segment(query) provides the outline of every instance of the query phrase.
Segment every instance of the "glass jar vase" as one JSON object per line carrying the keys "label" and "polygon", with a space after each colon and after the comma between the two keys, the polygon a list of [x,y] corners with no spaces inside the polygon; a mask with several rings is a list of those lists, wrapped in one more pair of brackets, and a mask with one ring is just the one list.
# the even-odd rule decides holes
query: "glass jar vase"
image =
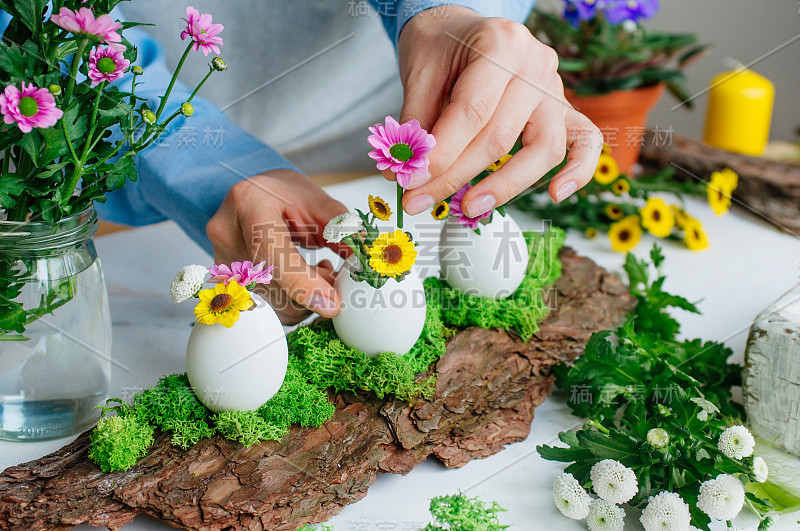
{"label": "glass jar vase", "polygon": [[93,240],[98,224],[96,211],[90,208],[54,223],[0,221],[0,440],[41,440],[68,436],[90,427],[99,417],[100,409],[94,407],[106,403],[111,367],[111,323],[106,285]]}

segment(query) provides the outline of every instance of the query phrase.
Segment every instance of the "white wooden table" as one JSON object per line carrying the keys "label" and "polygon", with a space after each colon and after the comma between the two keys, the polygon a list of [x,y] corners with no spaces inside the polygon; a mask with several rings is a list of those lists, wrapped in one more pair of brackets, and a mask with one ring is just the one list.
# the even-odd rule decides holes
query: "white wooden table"
{"label": "white wooden table", "polygon": [[[338,531],[415,531],[429,521],[428,502],[434,496],[460,491],[494,501],[508,509],[501,520],[516,530],[585,529],[585,524],[564,519],[552,504],[552,479],[562,471],[562,464],[542,460],[534,449],[539,444],[556,442],[557,432],[577,426],[581,422],[568,411],[565,394],[558,392],[536,410],[530,437],[489,458],[474,461],[459,469],[448,470],[435,460],[427,460],[406,476],[382,474],[365,499],[347,507],[329,522]],[[754,216],[737,212],[717,218],[708,206],[697,200],[689,203],[689,211],[704,223],[712,246],[703,252],[692,252],[677,243],[665,242],[667,288],[699,303],[704,315],[678,314],[685,336],[725,341],[735,352],[734,361],[742,362],[747,332],[754,316],[800,280],[800,238],[780,233]],[[114,366],[110,396],[117,396],[154,384],[161,375],[184,371],[184,353],[193,315],[189,306],[172,304],[168,290],[171,277],[183,264],[210,264],[212,260],[173,224],[167,223],[97,238],[97,243],[109,287],[114,328],[114,358],[128,370]],[[394,185],[377,176],[328,187],[329,193],[351,207],[365,208],[367,193],[380,195],[393,204]],[[611,271],[620,272],[625,255],[612,251],[604,235],[590,241],[577,234],[570,234],[566,243]],[[0,469],[43,456],[70,442],[71,438],[40,443],[0,443]],[[141,515],[125,528],[132,531],[166,529],[170,527]],[[772,529],[779,531],[800,528],[797,514],[782,517]],[[525,214],[514,213],[523,229],[540,229],[543,223]],[[629,509],[625,529],[641,529],[636,512]],[[407,227],[432,220],[427,212],[414,217],[407,217]],[[635,252],[643,257],[650,249],[653,239],[646,236]],[[756,520],[744,512],[735,522],[741,527],[752,526]]]}

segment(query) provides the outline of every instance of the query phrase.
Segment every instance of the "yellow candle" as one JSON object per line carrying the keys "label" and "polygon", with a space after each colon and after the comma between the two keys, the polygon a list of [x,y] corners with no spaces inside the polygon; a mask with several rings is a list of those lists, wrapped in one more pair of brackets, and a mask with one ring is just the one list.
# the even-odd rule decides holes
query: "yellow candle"
{"label": "yellow candle", "polygon": [[773,83],[764,77],[749,70],[734,70],[720,74],[712,80],[709,92],[709,99],[705,127],[704,140],[707,144],[726,150],[749,155],[761,155],[768,141],[774,100],[775,89]]}

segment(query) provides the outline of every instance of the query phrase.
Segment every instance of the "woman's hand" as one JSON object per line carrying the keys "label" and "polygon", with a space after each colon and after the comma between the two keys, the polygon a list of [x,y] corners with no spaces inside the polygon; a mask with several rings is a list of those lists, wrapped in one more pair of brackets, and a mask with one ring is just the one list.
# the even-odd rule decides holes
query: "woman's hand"
{"label": "woman's hand", "polygon": [[549,191],[553,200],[561,201],[589,182],[596,166],[604,141],[600,130],[566,101],[561,79],[557,72],[558,58],[554,50],[535,39],[524,25],[502,18],[485,18],[467,8],[449,5],[446,10],[432,9],[417,14],[405,25],[398,42],[400,73],[404,89],[404,102],[400,122],[415,119],[436,137],[437,144],[430,156],[429,176],[414,178],[403,200],[404,209],[410,214],[419,213],[451,195],[471,179],[508,152],[522,132],[523,148],[499,170],[468,191],[463,202],[467,215],[474,217],[505,203],[529,187],[562,161],[569,147],[569,161],[551,182]]}
{"label": "woman's hand", "polygon": [[239,260],[265,261],[276,266],[273,281],[258,292],[268,300],[284,324],[296,324],[313,311],[325,317],[332,317],[338,312],[340,300],[333,287],[334,273],[331,262],[323,261],[316,266],[308,265],[297,250],[297,246],[308,248],[330,247],[339,253],[346,254],[344,246],[328,245],[322,236],[323,230],[329,220],[347,210],[345,206],[333,199],[304,175],[288,170],[276,170],[252,177],[233,186],[217,212],[207,225],[207,233],[213,245],[215,262],[228,264]]}

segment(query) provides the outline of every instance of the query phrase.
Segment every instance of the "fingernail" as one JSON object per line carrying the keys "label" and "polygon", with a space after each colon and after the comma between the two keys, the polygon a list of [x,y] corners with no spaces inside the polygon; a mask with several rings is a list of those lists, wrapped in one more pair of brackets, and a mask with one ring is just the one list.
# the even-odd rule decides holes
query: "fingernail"
{"label": "fingernail", "polygon": [[336,302],[321,293],[317,292],[312,294],[308,301],[308,308],[324,317],[334,317],[336,310]]}
{"label": "fingernail", "polygon": [[467,205],[467,215],[473,218],[481,215],[489,211],[495,206],[496,202],[495,198],[492,196],[487,194],[479,196],[471,201]]}
{"label": "fingernail", "polygon": [[424,194],[415,197],[409,200],[406,205],[405,210],[409,215],[414,215],[429,209],[433,206],[434,202],[433,198],[430,195]]}
{"label": "fingernail", "polygon": [[556,193],[556,198],[557,202],[560,202],[567,198],[574,193],[577,189],[577,182],[570,180],[563,183],[557,188]]}
{"label": "fingernail", "polygon": [[406,189],[412,189],[417,188],[430,180],[432,176],[428,171],[424,174],[413,174],[409,183]]}

